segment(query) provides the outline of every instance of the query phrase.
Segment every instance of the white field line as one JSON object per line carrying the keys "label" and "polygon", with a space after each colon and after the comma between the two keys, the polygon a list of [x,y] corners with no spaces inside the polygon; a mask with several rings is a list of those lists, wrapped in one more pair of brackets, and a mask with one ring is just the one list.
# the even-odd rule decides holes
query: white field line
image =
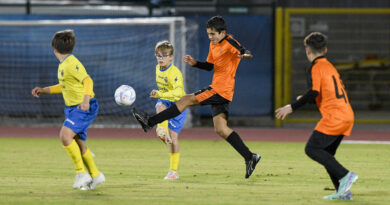
{"label": "white field line", "polygon": [[390,143],[390,141],[379,141],[363,140],[343,140],[342,143],[349,144],[385,144],[389,145]]}

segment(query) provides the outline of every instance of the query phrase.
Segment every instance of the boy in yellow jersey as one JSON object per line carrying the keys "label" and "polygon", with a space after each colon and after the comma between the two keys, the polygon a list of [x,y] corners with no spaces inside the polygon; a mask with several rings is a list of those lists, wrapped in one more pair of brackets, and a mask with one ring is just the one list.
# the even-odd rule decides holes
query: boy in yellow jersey
{"label": "boy in yellow jersey", "polygon": [[[174,48],[173,48],[172,44],[167,41],[161,41],[156,44],[155,50],[155,54],[158,64],[156,67],[156,82],[159,90],[152,90],[150,94],[150,98],[158,98],[156,105],[156,112],[158,113],[170,107],[183,96],[185,95],[182,73],[177,67],[172,64]],[[179,115],[175,117],[157,124],[156,133],[165,144],[170,144],[170,167],[168,173],[163,180],[174,180],[179,178],[177,171],[180,157],[179,148],[178,136],[184,124],[187,113],[187,109]]]}
{"label": "boy in yellow jersey", "polygon": [[[97,116],[99,106],[97,101],[94,97],[93,86],[93,82],[82,64],[72,53],[76,41],[73,30],[65,30],[56,32],[52,40],[52,46],[56,57],[60,62],[58,69],[58,76],[59,84],[43,88],[39,87],[35,87],[32,91],[33,96],[38,97],[43,94],[58,94],[62,93],[65,104],[65,120],[59,134],[63,147],[67,152],[75,166],[76,171],[76,175],[73,187],[74,189],[91,190],[106,180],[103,173],[98,170],[95,164],[92,153],[85,143],[87,136],[87,128]],[[85,169],[84,164],[88,171],[87,173]]]}

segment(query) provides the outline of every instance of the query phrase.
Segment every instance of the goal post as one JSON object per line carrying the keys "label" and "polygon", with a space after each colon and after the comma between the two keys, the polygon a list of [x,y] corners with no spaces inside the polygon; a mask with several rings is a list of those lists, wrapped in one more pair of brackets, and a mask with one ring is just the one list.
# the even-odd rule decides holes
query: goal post
{"label": "goal post", "polygon": [[[197,74],[193,73],[191,69],[187,71],[186,66],[182,59],[186,52],[197,53],[197,46],[187,46],[185,42],[197,43],[197,25],[186,25],[185,17],[151,17],[147,18],[86,19],[54,20],[0,21],[0,104],[0,123],[12,125],[50,125],[62,123],[63,119],[63,100],[61,95],[48,95],[42,96],[38,99],[32,97],[31,90],[36,86],[44,87],[58,83],[57,75],[58,61],[54,55],[51,45],[51,39],[55,32],[66,29],[73,29],[76,37],[76,43],[73,53],[84,65],[88,73],[94,79],[94,90],[100,105],[99,115],[92,125],[96,127],[128,127],[137,126],[131,118],[130,108],[123,108],[116,105],[113,96],[115,89],[123,84],[130,85],[136,90],[137,98],[134,106],[149,113],[155,113],[155,99],[150,99],[149,94],[151,90],[156,88],[155,75],[155,67],[157,63],[154,56],[154,49],[157,42],[163,40],[169,40],[174,46],[174,64],[182,71],[186,92],[193,91],[192,87],[197,87]],[[193,116],[190,111],[186,126],[192,126]]]}

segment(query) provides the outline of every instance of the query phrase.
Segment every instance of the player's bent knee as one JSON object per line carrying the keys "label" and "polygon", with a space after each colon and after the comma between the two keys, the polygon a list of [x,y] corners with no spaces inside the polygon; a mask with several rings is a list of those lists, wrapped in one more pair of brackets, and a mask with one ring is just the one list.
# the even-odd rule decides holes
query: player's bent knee
{"label": "player's bent knee", "polygon": [[72,143],[73,139],[73,138],[70,137],[65,135],[60,135],[60,139],[63,145],[66,146],[67,146]]}
{"label": "player's bent knee", "polygon": [[226,128],[227,127],[215,127],[214,129],[216,133],[220,136],[224,138],[227,138],[228,134],[229,136],[228,131]]}
{"label": "player's bent knee", "polygon": [[185,96],[187,101],[189,105],[193,105],[198,104],[198,102],[194,94],[189,94]]}
{"label": "player's bent knee", "polygon": [[216,128],[214,129],[216,133],[220,136],[224,135],[223,134],[222,130]]}
{"label": "player's bent knee", "polygon": [[60,132],[59,136],[63,145],[66,146],[70,144],[73,140],[75,136],[75,134],[70,128],[63,126],[60,131]]}
{"label": "player's bent knee", "polygon": [[158,106],[156,110],[158,114],[160,112],[161,112],[166,109],[166,106],[163,104],[162,104]]}
{"label": "player's bent knee", "polygon": [[314,150],[311,146],[307,146],[306,144],[305,148],[305,152],[307,156],[313,159],[315,156],[315,148]]}
{"label": "player's bent knee", "polygon": [[177,138],[176,139],[172,138],[172,144],[176,146],[180,145],[179,144],[179,142]]}
{"label": "player's bent knee", "polygon": [[193,94],[189,94],[184,96],[180,99],[180,100],[176,102],[176,104],[181,111],[185,109],[190,106],[198,104],[198,102]]}

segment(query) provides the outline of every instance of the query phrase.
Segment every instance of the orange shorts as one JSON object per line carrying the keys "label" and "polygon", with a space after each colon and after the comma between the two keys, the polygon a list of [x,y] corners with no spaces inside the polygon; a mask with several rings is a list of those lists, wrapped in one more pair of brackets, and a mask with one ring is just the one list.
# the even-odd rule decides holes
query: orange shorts
{"label": "orange shorts", "polygon": [[198,102],[200,103],[208,99],[214,95],[218,94],[210,87],[209,87],[205,89],[203,89],[195,93],[195,96]]}
{"label": "orange shorts", "polygon": [[210,87],[208,87],[196,92],[195,91],[195,96],[200,105],[211,105],[212,111],[212,115],[213,117],[218,115],[222,113],[225,113],[227,119],[229,115],[229,105],[230,101],[224,98],[217,93],[216,94],[215,90]]}

